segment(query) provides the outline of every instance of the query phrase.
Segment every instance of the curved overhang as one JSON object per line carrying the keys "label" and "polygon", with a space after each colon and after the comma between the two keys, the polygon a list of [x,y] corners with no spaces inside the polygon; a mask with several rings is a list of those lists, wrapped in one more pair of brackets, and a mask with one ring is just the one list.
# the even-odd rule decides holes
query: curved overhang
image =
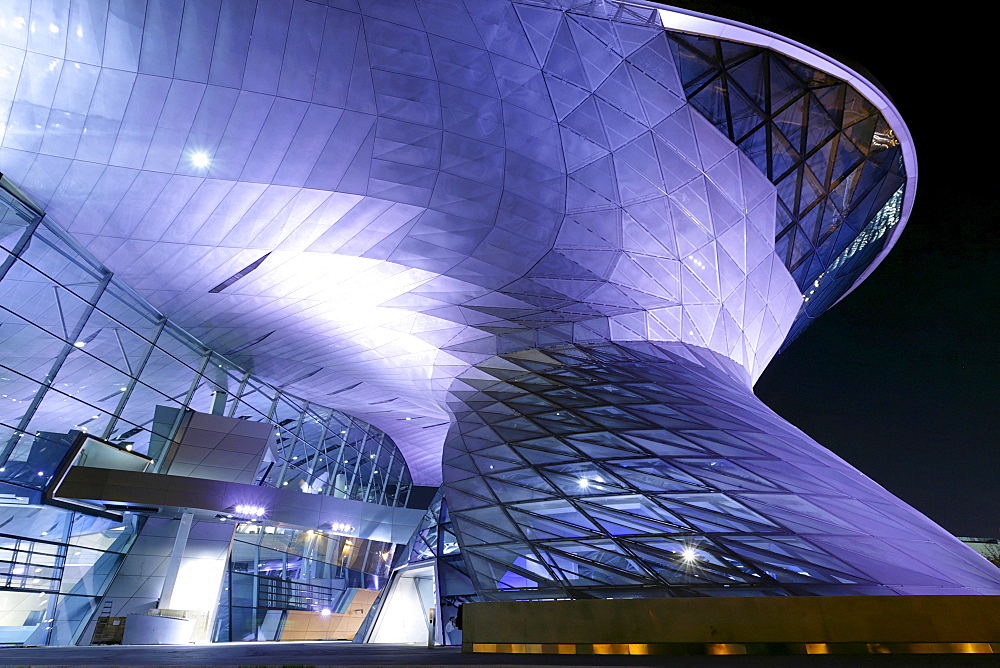
{"label": "curved overhang", "polygon": [[[87,66],[142,82],[151,89],[131,96],[131,88],[109,83],[101,89],[101,109],[114,107],[116,124],[129,112],[146,121],[142,105],[164,92],[169,79],[179,92],[169,99],[186,109],[184,130],[174,130],[172,117],[162,146],[153,141],[161,135],[120,130],[114,123],[87,136],[88,151],[62,155],[88,127],[60,128],[54,114],[55,137],[42,150],[41,140],[49,131],[34,123],[35,110],[55,108],[52,97],[26,95],[20,126],[8,123],[5,168],[57,221],[159,309],[225,356],[324,406],[328,401],[390,433],[405,452],[418,483],[423,469],[433,470],[447,423],[444,403],[450,379],[465,367],[496,351],[486,350],[485,327],[504,329],[516,315],[522,328],[546,325],[551,301],[576,321],[584,316],[625,320],[639,310],[623,288],[604,296],[593,314],[588,307],[594,293],[558,292],[548,282],[569,278],[575,291],[592,278],[593,258],[611,256],[596,241],[579,253],[581,276],[562,273],[562,262],[579,250],[548,254],[557,241],[564,195],[564,157],[554,147],[561,132],[551,110],[551,95],[537,90],[527,106],[538,105],[543,115],[526,115],[519,97],[528,89],[508,83],[481,97],[483,119],[496,109],[510,109],[505,141],[534,156],[509,166],[519,201],[531,204],[530,213],[516,221],[539,228],[538,254],[526,254],[496,222],[499,199],[493,196],[507,188],[507,166],[485,153],[483,182],[463,193],[464,174],[426,184],[422,151],[411,159],[388,155],[410,140],[387,134],[378,159],[395,170],[354,183],[355,172],[365,174],[375,158],[365,150],[377,116],[372,86],[370,105],[352,108],[343,124],[333,102],[325,98],[313,100],[311,87],[293,104],[306,118],[306,109],[315,110],[309,123],[270,105],[282,80],[294,91],[303,86],[298,67],[272,68],[274,92],[256,92],[263,85],[251,76],[245,98],[263,99],[254,122],[267,120],[288,140],[283,148],[251,155],[258,130],[247,131],[232,90],[243,91],[243,67],[250,51],[223,60],[241,73],[231,84],[136,72],[145,48],[166,38],[139,40],[142,46],[109,39],[108,63]],[[902,217],[872,262],[843,280],[848,292],[873,270],[895,242],[912,207],[916,174],[912,142],[900,116],[883,92],[850,68],[808,47],[751,25],[640,0],[601,3],[600,8],[642,8],[641,22],[648,33],[660,30],[744,43],[791,58],[841,79],[867,98],[897,133],[907,174]],[[172,70],[174,55],[202,42],[202,34],[181,31],[181,46],[149,50],[153,64]],[[214,168],[187,163],[192,160],[189,135],[224,148],[213,153]],[[87,68],[52,74],[52,87],[65,86],[65,98],[83,99],[73,77],[96,71]],[[42,76],[73,59],[42,54],[38,62],[17,61]],[[321,130],[333,139],[320,152],[289,151],[293,137],[313,143]],[[450,221],[453,206],[475,219],[469,234],[436,221]],[[388,69],[406,76],[415,56],[401,52]],[[578,188],[592,188],[602,177],[577,166]],[[74,31],[87,54],[101,49],[90,32]],[[792,286],[780,295],[793,315],[801,301]],[[140,32],[146,29],[141,11],[120,24]],[[272,62],[284,57],[284,42],[254,53],[271,56]],[[14,42],[14,53],[30,51],[23,24]],[[324,76],[339,71],[345,92],[353,69],[333,67]],[[324,191],[306,176],[315,168],[330,186]],[[214,95],[196,99],[183,91],[202,85]],[[359,282],[367,282],[344,309],[343,295]],[[601,265],[601,281],[627,280]],[[669,106],[683,105],[684,90],[672,90]],[[358,279],[365,268],[381,267],[385,275]],[[536,272],[524,287],[509,282],[519,275]],[[366,54],[356,55],[360,71],[372,68]],[[760,229],[774,226],[774,214],[760,216]],[[472,137],[479,145],[492,147],[495,136]],[[679,315],[668,335],[682,338]],[[392,100],[404,100],[391,85],[383,91]],[[68,39],[68,24],[48,34]],[[770,246],[766,260],[784,272]],[[639,337],[651,336],[653,324],[642,323]],[[522,66],[511,64],[511,82],[521,76]],[[413,104],[412,118],[419,120],[425,109]],[[401,249],[396,233],[415,245]],[[716,321],[707,315],[706,331],[715,331]],[[273,167],[289,160],[279,179]],[[770,189],[761,170],[747,166]],[[456,110],[467,101],[453,95]],[[411,19],[394,15],[393,26]],[[487,47],[467,47],[488,56]],[[331,256],[342,259],[340,265],[324,261]],[[542,256],[554,265],[538,268]],[[319,5],[302,3],[312,13]]]}
{"label": "curved overhang", "polygon": [[892,101],[881,89],[855,70],[816,49],[773,32],[736,21],[677,7],[665,7],[661,4],[642,0],[629,0],[628,4],[655,9],[663,26],[669,30],[753,45],[769,49],[834,76],[851,85],[881,112],[894,132],[902,152],[906,175],[901,218],[888,232],[888,237],[882,249],[854,282],[836,301],[839,302],[861,284],[883,260],[896,243],[909,217],[915,198],[918,173],[915,148],[908,128]]}

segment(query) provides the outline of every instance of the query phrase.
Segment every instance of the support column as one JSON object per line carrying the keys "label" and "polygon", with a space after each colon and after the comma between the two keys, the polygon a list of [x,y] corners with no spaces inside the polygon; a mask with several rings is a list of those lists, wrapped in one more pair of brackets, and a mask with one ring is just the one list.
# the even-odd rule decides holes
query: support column
{"label": "support column", "polygon": [[172,601],[180,569],[194,516],[189,511],[182,514],[168,562],[160,597],[159,609],[173,609]]}

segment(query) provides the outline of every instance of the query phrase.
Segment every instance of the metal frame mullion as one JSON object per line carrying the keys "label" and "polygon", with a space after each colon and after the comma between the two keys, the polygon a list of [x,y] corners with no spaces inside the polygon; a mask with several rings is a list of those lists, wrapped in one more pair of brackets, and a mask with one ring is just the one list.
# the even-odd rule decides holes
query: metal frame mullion
{"label": "metal frame mullion", "polygon": [[0,281],[4,280],[7,274],[14,264],[21,256],[26,249],[44,217],[44,215],[39,215],[31,222],[26,227],[21,237],[13,247],[7,251],[8,255],[0,265]]}
{"label": "metal frame mullion", "polygon": [[16,427],[16,433],[11,435],[0,457],[0,461],[6,461],[16,444],[20,439],[20,435],[26,432],[27,427],[58,374],[62,366],[75,347],[73,342],[77,341],[96,307],[96,303],[110,282],[113,275],[110,271],[106,271],[99,282],[92,299],[85,302],[87,306],[60,353],[56,356],[51,367],[44,380],[39,384],[39,388]]}
{"label": "metal frame mullion", "polygon": [[[353,472],[352,473],[350,481],[347,487],[348,493],[348,498],[351,498],[350,494],[353,489],[354,484],[357,478],[358,470],[360,466],[360,463],[364,455],[365,446],[369,437],[367,430],[363,430],[364,435],[359,447],[357,449],[358,452]],[[347,431],[350,432],[350,427]]]}
{"label": "metal frame mullion", "polygon": [[[110,421],[102,437],[104,440],[109,440],[114,429],[120,420],[120,416],[125,406],[132,394],[140,376],[152,354],[160,334],[163,330],[168,319],[164,316],[159,316],[157,323],[157,327],[154,334],[144,355],[137,365],[134,371],[130,369],[130,379],[122,395]],[[127,365],[129,361],[125,357]]]}
{"label": "metal frame mullion", "polygon": [[239,403],[240,403],[243,393],[250,377],[249,371],[244,371],[243,376],[237,389],[236,393],[233,398],[227,417],[235,417],[235,413]]}
{"label": "metal frame mullion", "polygon": [[[375,453],[375,458],[370,461],[374,461],[369,477],[367,489],[365,491],[365,500],[370,501],[370,494],[374,483],[375,472],[379,464],[381,454],[384,441],[384,436],[378,439],[378,446]],[[371,501],[372,502],[378,502],[376,501]]]}
{"label": "metal frame mullion", "polygon": [[[201,382],[205,377],[205,371],[211,359],[212,351],[207,348],[203,348],[203,355],[201,359],[193,381],[184,397],[182,404],[185,409],[189,409],[195,393]],[[183,361],[178,360],[183,364]]]}
{"label": "metal frame mullion", "polygon": [[[297,444],[300,440],[304,445],[304,450],[308,451],[308,443],[301,436],[302,425],[309,406],[309,402],[306,402],[299,412],[298,418],[292,431],[292,453],[296,448]],[[312,473],[308,473],[308,469],[305,470],[310,478]],[[307,484],[312,485],[311,481]]]}
{"label": "metal frame mullion", "polygon": [[[349,433],[350,426],[343,434],[338,434],[340,437],[340,444],[335,461],[335,466],[331,473],[333,478],[329,481],[330,490],[335,497],[337,487],[336,484],[338,473],[344,465],[342,458]],[[346,482],[346,466],[343,470]],[[334,419],[331,412],[330,420]],[[328,491],[327,495],[331,495]]]}

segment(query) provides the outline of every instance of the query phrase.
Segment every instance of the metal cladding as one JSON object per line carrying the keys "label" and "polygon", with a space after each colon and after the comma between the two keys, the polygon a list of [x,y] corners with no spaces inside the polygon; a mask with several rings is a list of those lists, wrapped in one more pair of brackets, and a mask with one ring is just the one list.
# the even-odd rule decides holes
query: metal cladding
{"label": "metal cladding", "polygon": [[[79,3],[32,0],[0,24],[0,166],[56,221],[163,313],[236,363],[307,399],[354,414],[392,435],[418,484],[439,484],[444,454],[444,497],[478,592],[490,596],[513,587],[559,597],[590,589],[741,587],[765,593],[831,593],[838,591],[980,591],[996,586],[939,529],[766,410],[749,389],[783,342],[857,284],[891,247],[912,204],[915,167],[905,125],[874,86],[819,53],[748,27],[640,2],[575,3],[518,0],[338,1]],[[539,496],[583,518],[533,529]],[[511,481],[481,469],[488,448],[506,448]],[[713,574],[695,582],[671,565],[672,546],[683,545],[681,556]],[[595,554],[619,554],[614,565],[559,541],[572,524]],[[870,513],[899,516],[916,548],[884,537],[896,534]],[[648,445],[629,439],[628,430],[655,432]],[[481,506],[499,518],[493,524],[473,518]],[[597,389],[576,395],[578,376]]]}
{"label": "metal cladding", "polygon": [[651,5],[514,2],[266,2],[248,10],[246,3],[118,3],[22,2],[0,28],[1,169],[100,260],[180,325],[221,353],[320,405],[331,402],[389,432],[404,449],[418,484],[439,481],[448,385],[464,368],[512,345],[609,340],[681,340],[733,357],[756,377],[788,334],[845,292],[884,247],[905,208],[898,205],[876,230],[866,228],[901,185],[902,157],[885,109],[858,93],[864,82],[849,82],[767,49],[663,29],[677,15]]}
{"label": "metal cladding", "polygon": [[[454,392],[455,424],[445,445],[444,494],[452,530],[461,546],[462,569],[484,599],[658,596],[965,594],[1000,594],[996,569],[952,536],[772,412],[749,391],[744,371],[726,357],[684,344],[605,344],[554,347],[501,355],[477,366]],[[441,557],[454,570],[454,549]],[[452,594],[445,579],[443,597]]]}

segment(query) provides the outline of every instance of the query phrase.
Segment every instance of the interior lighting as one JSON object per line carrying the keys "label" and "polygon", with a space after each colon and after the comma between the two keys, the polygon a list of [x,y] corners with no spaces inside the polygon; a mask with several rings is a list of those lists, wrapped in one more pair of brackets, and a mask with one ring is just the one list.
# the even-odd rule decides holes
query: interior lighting
{"label": "interior lighting", "polygon": [[234,510],[235,514],[250,517],[261,517],[266,513],[266,509],[264,507],[245,504],[240,504],[235,506]]}
{"label": "interior lighting", "polygon": [[697,554],[696,550],[692,547],[686,547],[681,553],[682,560],[686,563],[691,563],[697,560]]}
{"label": "interior lighting", "polygon": [[191,155],[191,163],[196,167],[201,169],[206,168],[210,165],[211,161],[207,153],[203,152],[196,152]]}
{"label": "interior lighting", "polygon": [[86,345],[86,341],[77,341],[72,345],[77,348],[82,348]]}
{"label": "interior lighting", "polygon": [[328,608],[323,608],[321,611],[321,615],[326,616],[330,615],[332,611]]}
{"label": "interior lighting", "polygon": [[330,531],[334,532],[347,533],[354,532],[355,527],[346,523],[332,523],[330,527]]}
{"label": "interior lighting", "polygon": [[586,478],[579,478],[577,482],[578,486],[582,489],[587,489],[590,485],[590,480]]}

